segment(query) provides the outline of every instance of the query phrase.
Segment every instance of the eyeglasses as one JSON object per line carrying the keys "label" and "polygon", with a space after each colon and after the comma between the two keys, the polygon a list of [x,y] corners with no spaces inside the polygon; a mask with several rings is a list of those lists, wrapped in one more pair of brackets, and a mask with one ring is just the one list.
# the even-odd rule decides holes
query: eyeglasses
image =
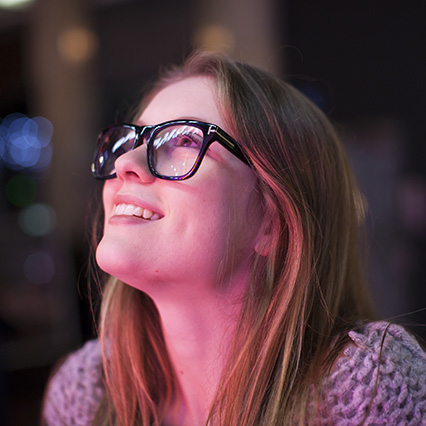
{"label": "eyeglasses", "polygon": [[243,162],[250,166],[249,161],[236,141],[224,131],[216,125],[194,120],[175,120],[152,126],[139,126],[131,124],[121,124],[110,126],[100,134],[94,160],[92,164],[92,172],[95,178],[104,180],[116,177],[115,161],[122,155],[146,143],[147,147],[147,154],[148,168],[153,175],[161,179],[170,180],[181,180],[188,179],[196,173],[209,146],[216,141]]}

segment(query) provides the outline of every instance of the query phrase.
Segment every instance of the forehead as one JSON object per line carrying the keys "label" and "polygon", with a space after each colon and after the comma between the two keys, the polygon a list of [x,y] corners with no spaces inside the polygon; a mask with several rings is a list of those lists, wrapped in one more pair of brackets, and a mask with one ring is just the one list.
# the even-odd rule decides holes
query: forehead
{"label": "forehead", "polygon": [[139,122],[150,125],[176,119],[188,118],[213,123],[223,128],[225,125],[217,104],[214,82],[210,77],[198,76],[192,77],[173,83],[159,91],[153,98],[139,118]]}

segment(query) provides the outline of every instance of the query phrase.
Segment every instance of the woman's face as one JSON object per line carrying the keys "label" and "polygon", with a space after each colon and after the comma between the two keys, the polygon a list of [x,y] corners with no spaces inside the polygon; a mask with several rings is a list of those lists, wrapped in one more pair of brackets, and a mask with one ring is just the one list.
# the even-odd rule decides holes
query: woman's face
{"label": "woman's face", "polygon": [[[257,193],[254,172],[219,144],[212,143],[198,171],[192,178],[182,181],[167,181],[156,178],[148,171],[145,144],[123,155],[116,162],[117,178],[105,182],[103,196],[105,215],[104,234],[97,250],[97,261],[102,269],[126,283],[148,293],[165,291],[180,294],[198,289],[202,291],[213,288],[224,289],[246,282],[252,256],[263,217],[260,198]],[[154,97],[138,120],[138,124],[151,125],[175,119],[193,119],[213,123],[228,131],[216,103],[213,81],[207,77],[191,77],[167,86]]]}

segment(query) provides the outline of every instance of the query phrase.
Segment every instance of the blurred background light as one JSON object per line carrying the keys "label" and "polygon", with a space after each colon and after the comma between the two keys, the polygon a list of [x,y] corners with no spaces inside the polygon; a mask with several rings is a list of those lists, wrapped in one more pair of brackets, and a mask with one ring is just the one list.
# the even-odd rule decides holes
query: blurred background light
{"label": "blurred background light", "polygon": [[17,207],[24,207],[29,205],[34,202],[37,192],[37,184],[34,178],[28,175],[19,174],[9,179],[6,184],[6,196],[9,202],[13,205]]}
{"label": "blurred background light", "polygon": [[234,51],[235,45],[235,38],[231,31],[223,26],[215,25],[207,25],[198,29],[194,36],[194,45],[196,49],[210,51],[219,52],[223,53],[230,54]]}
{"label": "blurred background light", "polygon": [[21,229],[26,233],[32,236],[44,236],[52,232],[55,227],[56,221],[56,215],[54,209],[50,206],[42,203],[38,203],[30,206],[21,211],[18,220]]}
{"label": "blurred background light", "polygon": [[53,133],[53,127],[50,121],[42,117],[29,118],[23,114],[15,113],[7,116],[3,119],[0,128],[0,163],[2,162],[11,169],[19,171],[24,170],[35,172],[43,172],[49,167],[52,156],[52,151],[51,140]]}
{"label": "blurred background light", "polygon": [[24,263],[24,272],[27,279],[31,282],[35,284],[45,284],[49,282],[53,278],[54,272],[54,263],[51,255],[47,253],[42,251],[38,251],[31,254],[27,257]]}
{"label": "blurred background light", "polygon": [[0,8],[9,9],[14,9],[26,6],[32,3],[34,3],[34,0],[0,0]]}
{"label": "blurred background light", "polygon": [[65,61],[78,64],[86,62],[94,56],[98,46],[98,41],[96,35],[88,29],[83,27],[74,27],[63,30],[60,34],[57,41],[57,48],[60,55]]}

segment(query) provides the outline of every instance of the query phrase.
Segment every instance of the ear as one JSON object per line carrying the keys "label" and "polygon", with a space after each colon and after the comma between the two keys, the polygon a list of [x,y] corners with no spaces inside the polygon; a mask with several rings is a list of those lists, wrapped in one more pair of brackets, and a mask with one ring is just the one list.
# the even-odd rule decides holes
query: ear
{"label": "ear", "polygon": [[272,241],[271,223],[270,222],[267,224],[264,223],[261,227],[257,236],[254,249],[257,254],[261,256],[266,257],[269,253]]}

